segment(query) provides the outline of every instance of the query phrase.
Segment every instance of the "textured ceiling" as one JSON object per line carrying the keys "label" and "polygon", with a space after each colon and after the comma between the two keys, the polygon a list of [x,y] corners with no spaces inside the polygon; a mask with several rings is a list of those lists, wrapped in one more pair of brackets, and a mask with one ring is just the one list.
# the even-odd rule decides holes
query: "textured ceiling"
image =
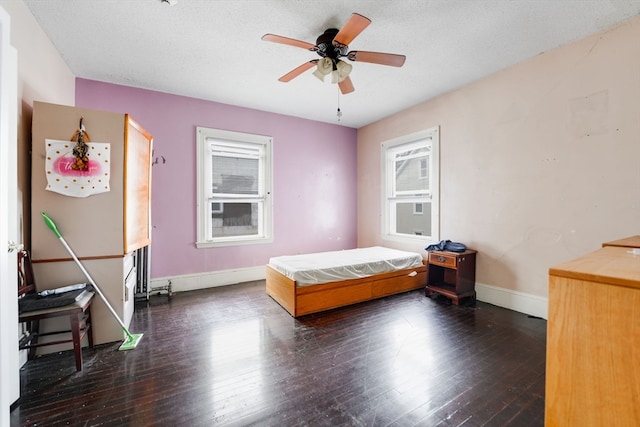
{"label": "textured ceiling", "polygon": [[[247,0],[178,0],[173,7],[157,0],[23,0],[77,77],[154,90],[290,115],[357,128],[547,51],[607,28],[640,13],[640,0]],[[351,77],[356,91],[341,96],[336,85],[319,82],[309,70],[288,83],[276,81],[279,77],[301,64],[317,57],[315,53],[299,48],[261,41],[262,34],[271,33],[313,43],[326,28],[340,28],[355,11],[373,21],[350,45],[350,50],[365,50],[404,54],[408,57],[402,68],[354,62]],[[343,115],[341,121],[335,115],[339,101]]]}

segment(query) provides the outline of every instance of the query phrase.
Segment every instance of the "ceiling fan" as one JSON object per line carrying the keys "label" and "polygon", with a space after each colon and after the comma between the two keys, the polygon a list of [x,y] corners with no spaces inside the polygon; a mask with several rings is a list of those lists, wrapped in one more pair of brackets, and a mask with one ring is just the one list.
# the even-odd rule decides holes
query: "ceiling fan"
{"label": "ceiling fan", "polygon": [[353,66],[340,58],[346,58],[353,62],[357,61],[399,67],[404,64],[406,57],[402,55],[378,52],[360,51],[349,51],[348,46],[371,22],[371,20],[354,12],[349,19],[340,30],[333,28],[326,29],[317,39],[315,44],[273,34],[265,34],[261,39],[266,41],[284,44],[305,49],[316,52],[321,58],[308,61],[279,78],[280,82],[287,82],[298,76],[304,72],[316,66],[316,70],[313,74],[324,82],[325,76],[331,74],[332,83],[337,83],[342,94],[348,94],[355,90],[349,75]]}

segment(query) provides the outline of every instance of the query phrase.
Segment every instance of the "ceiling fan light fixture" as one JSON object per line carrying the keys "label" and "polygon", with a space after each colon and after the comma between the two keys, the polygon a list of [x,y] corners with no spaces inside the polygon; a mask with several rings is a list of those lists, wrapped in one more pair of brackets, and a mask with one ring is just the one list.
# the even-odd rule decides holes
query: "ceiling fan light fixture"
{"label": "ceiling fan light fixture", "polygon": [[316,71],[312,74],[322,81],[324,81],[324,77],[332,72],[333,68],[333,62],[329,57],[325,57],[319,60],[318,59],[317,67]]}
{"label": "ceiling fan light fixture", "polygon": [[352,70],[352,65],[343,61],[339,60],[336,63],[336,69],[332,73],[332,83],[337,84],[335,83],[340,83],[346,79],[349,75]]}
{"label": "ceiling fan light fixture", "polygon": [[331,74],[331,82],[332,84],[336,84],[339,83],[339,74],[337,70],[333,70]]}
{"label": "ceiling fan light fixture", "polygon": [[316,69],[313,73],[313,75],[319,79],[320,81],[324,82],[324,80],[325,76],[327,75],[320,71],[320,69]]}

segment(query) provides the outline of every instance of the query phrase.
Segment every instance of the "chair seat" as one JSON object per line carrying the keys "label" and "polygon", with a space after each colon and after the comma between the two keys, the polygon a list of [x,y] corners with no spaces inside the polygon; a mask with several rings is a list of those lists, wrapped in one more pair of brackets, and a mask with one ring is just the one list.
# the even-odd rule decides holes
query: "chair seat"
{"label": "chair seat", "polygon": [[95,295],[94,291],[83,290],[73,303],[58,307],[54,307],[28,311],[24,311],[19,314],[20,321],[27,321],[34,317],[42,317],[40,318],[48,317],[48,315],[59,316],[61,312],[78,309],[85,311],[86,309],[92,301],[92,299]]}
{"label": "chair seat", "polygon": [[[74,290],[68,293],[43,297],[39,297],[31,263],[29,251],[23,250],[18,253],[18,299],[23,299],[18,321],[27,325],[26,333],[19,340],[19,350],[28,349],[28,359],[35,359],[37,347],[72,343],[77,371],[82,371],[82,341],[86,335],[89,347],[93,347],[91,316],[91,306],[95,293],[87,288],[79,292]],[[65,330],[40,333],[40,320],[53,317],[68,317],[70,330]],[[39,337],[54,336],[51,341],[41,342]]]}

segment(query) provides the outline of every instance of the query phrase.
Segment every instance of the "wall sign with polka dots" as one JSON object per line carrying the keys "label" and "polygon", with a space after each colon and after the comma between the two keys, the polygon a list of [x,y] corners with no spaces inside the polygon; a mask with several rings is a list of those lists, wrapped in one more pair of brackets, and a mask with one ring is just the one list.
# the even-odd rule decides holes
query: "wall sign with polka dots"
{"label": "wall sign with polka dots", "polygon": [[88,149],[83,167],[78,167],[78,160],[73,152],[76,142],[46,139],[46,159],[45,164],[47,180],[46,190],[56,192],[66,196],[77,197],[85,197],[110,191],[109,183],[110,179],[110,143],[87,142]]}

